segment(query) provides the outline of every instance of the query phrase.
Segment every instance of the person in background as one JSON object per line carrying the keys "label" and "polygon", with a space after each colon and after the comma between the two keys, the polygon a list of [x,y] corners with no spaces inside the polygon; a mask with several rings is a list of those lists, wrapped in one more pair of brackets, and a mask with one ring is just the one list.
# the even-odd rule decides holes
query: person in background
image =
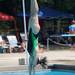
{"label": "person in background", "polygon": [[69,27],[69,33],[71,34],[75,34],[75,20],[73,20],[71,25]]}
{"label": "person in background", "polygon": [[[75,34],[75,20],[73,20],[71,25],[69,27],[69,34]],[[73,36],[74,37],[69,37],[69,39],[71,43],[72,47],[73,46],[75,45],[75,37]]]}

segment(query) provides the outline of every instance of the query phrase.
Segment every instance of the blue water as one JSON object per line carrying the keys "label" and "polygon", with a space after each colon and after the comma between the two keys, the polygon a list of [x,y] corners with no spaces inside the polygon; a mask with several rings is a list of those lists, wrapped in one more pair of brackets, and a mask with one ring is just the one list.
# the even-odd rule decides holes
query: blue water
{"label": "blue water", "polygon": [[[73,71],[69,71],[57,70],[47,70],[43,71],[39,71],[35,73],[37,74],[34,75],[75,75],[75,72]],[[0,72],[0,75],[29,75],[28,72],[24,71],[17,71],[13,72]]]}

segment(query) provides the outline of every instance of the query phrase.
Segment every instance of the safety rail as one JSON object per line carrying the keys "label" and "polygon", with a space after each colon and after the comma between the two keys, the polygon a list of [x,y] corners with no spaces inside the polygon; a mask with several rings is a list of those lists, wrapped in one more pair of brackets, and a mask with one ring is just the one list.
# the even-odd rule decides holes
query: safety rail
{"label": "safety rail", "polygon": [[53,37],[57,38],[70,37],[75,37],[75,34],[63,34],[61,35],[49,35],[51,36],[47,38],[47,50],[49,50],[49,41],[50,41],[55,44],[63,46],[67,46],[71,47],[70,43],[69,45],[68,42],[64,39],[61,40],[65,41],[66,44],[63,44],[52,40],[51,38],[55,38]]}

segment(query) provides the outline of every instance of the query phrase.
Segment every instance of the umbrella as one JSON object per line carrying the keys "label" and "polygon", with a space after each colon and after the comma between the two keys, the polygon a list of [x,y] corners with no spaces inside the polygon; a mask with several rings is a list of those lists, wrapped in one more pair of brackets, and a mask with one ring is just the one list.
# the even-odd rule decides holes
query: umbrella
{"label": "umbrella", "polygon": [[14,20],[14,17],[1,12],[0,13],[0,21],[10,21]]}

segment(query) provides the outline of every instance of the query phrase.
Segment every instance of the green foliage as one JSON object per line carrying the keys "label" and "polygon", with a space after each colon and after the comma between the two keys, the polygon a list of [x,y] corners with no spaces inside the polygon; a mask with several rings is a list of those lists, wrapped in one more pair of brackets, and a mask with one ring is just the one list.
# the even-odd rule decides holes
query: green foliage
{"label": "green foliage", "polygon": [[8,22],[1,22],[0,24],[0,28],[2,28],[9,29],[10,27],[10,23]]}
{"label": "green foliage", "polygon": [[9,30],[10,26],[10,23],[9,22],[1,21],[0,24],[0,33],[4,32],[8,30]]}

